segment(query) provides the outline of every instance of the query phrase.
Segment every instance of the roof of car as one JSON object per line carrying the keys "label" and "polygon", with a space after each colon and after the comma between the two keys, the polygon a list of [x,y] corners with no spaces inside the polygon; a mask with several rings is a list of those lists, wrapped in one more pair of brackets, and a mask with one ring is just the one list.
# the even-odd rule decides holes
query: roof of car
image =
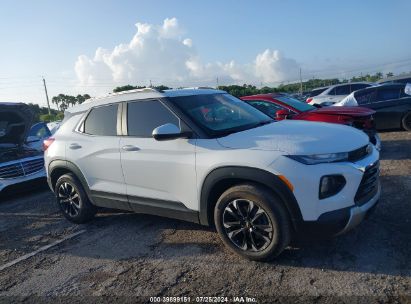
{"label": "roof of car", "polygon": [[274,93],[269,93],[257,94],[253,95],[245,96],[240,97],[240,99],[246,99],[251,98],[249,99],[260,98],[273,98],[283,96],[287,96],[283,93],[276,92]]}
{"label": "roof of car", "polygon": [[341,83],[329,86],[329,88],[332,88],[345,85],[360,84],[367,84],[371,85],[374,83],[362,81],[360,82],[353,82]]}
{"label": "roof of car", "polygon": [[73,113],[83,112],[86,111],[92,107],[132,100],[139,100],[156,98],[173,97],[183,96],[200,95],[206,94],[227,93],[224,91],[210,88],[206,87],[201,87],[197,88],[189,88],[173,89],[161,91],[151,88],[138,89],[119,92],[117,93],[112,93],[99,97],[91,98],[87,100],[81,104],[67,109],[66,112]]}
{"label": "roof of car", "polygon": [[329,84],[328,86],[318,87],[315,88],[308,92],[310,92],[318,90],[324,89],[324,90],[330,87]]}
{"label": "roof of car", "polygon": [[399,75],[386,78],[378,80],[378,81],[376,82],[381,83],[389,81],[393,81],[400,80],[404,79],[411,78],[411,73],[406,73],[408,74],[403,74]]}

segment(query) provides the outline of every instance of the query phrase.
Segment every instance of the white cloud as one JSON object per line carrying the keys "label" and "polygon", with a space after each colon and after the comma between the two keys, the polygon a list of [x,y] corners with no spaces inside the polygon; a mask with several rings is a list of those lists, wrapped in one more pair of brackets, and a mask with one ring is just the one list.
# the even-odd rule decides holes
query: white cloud
{"label": "white cloud", "polygon": [[226,63],[218,62],[206,63],[202,62],[201,57],[197,52],[192,39],[184,37],[185,32],[180,26],[176,18],[166,18],[162,25],[156,25],[144,23],[136,23],[137,32],[128,43],[119,44],[110,50],[99,47],[91,59],[86,55],[80,55],[75,64],[75,70],[80,86],[96,87],[102,83],[112,82],[113,86],[125,84],[136,84],[143,85],[152,80],[154,84],[163,84],[174,87],[180,86],[215,85],[216,77],[219,77],[220,84],[241,83],[273,83],[296,78],[298,74],[298,65],[296,61],[285,57],[277,50],[268,49],[257,55],[255,59],[246,64],[239,64],[232,60]]}

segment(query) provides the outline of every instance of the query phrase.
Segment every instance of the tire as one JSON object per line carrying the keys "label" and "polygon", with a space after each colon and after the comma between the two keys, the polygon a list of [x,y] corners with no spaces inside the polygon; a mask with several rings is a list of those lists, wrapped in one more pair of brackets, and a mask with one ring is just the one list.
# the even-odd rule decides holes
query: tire
{"label": "tire", "polygon": [[74,175],[69,173],[61,176],[57,181],[55,188],[56,199],[60,210],[66,218],[70,221],[74,223],[80,224],[85,223],[93,219],[97,211],[97,209],[89,200],[85,192],[83,187],[79,181]]}
{"label": "tire", "polygon": [[402,119],[402,125],[403,129],[407,131],[411,131],[411,112],[407,112],[409,113],[406,113]]}
{"label": "tire", "polygon": [[265,261],[270,260],[278,256],[289,244],[291,240],[291,226],[289,217],[287,212],[281,201],[272,192],[261,186],[252,183],[238,185],[228,189],[221,195],[216,204],[214,211],[214,219],[216,228],[224,244],[233,251],[238,254],[251,260],[260,261]]}

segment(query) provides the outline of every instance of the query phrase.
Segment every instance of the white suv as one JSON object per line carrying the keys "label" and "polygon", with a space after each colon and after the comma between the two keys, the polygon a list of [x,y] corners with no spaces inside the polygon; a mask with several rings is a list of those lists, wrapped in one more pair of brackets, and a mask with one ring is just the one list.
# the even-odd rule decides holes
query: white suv
{"label": "white suv", "polygon": [[71,222],[82,223],[91,219],[96,213],[96,206],[114,208],[186,220],[206,225],[214,225],[226,245],[237,253],[254,260],[265,260],[279,255],[289,243],[293,234],[310,231],[334,235],[345,232],[357,225],[377,202],[380,196],[378,151],[372,146],[364,133],[348,126],[300,121],[275,121],[246,103],[222,91],[209,89],[185,89],[160,92],[149,89],[126,92],[92,100],[67,110],[63,123],[53,138],[46,141],[46,168],[50,187],[56,194],[61,211]]}
{"label": "white suv", "polygon": [[326,89],[321,93],[313,97],[307,98],[306,102],[312,105],[317,106],[330,106],[340,101],[353,92],[362,89],[372,86],[372,83],[358,82],[354,82],[352,83],[339,84],[331,86]]}

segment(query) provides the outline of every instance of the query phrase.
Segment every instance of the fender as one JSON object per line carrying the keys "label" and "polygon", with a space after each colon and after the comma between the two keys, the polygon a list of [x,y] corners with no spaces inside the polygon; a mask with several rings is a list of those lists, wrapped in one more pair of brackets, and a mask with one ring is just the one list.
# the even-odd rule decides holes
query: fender
{"label": "fender", "polygon": [[205,179],[201,190],[200,207],[200,223],[204,225],[213,225],[213,208],[218,198],[214,196],[221,194],[216,187],[225,181],[235,180],[235,184],[239,182],[255,182],[265,186],[271,190],[283,201],[292,221],[294,228],[299,228],[297,227],[302,221],[302,215],[297,202],[292,192],[278,176],[267,171],[260,169],[248,167],[234,166],[228,166],[215,169],[209,173]]}
{"label": "fender", "polygon": [[69,161],[56,159],[50,162],[48,169],[48,172],[47,181],[51,190],[54,192],[55,180],[53,184],[53,182],[52,177],[55,170],[65,170],[73,172],[77,178],[78,178],[82,185],[88,196],[91,197],[91,192],[87,182],[83,174],[79,168],[76,165]]}

